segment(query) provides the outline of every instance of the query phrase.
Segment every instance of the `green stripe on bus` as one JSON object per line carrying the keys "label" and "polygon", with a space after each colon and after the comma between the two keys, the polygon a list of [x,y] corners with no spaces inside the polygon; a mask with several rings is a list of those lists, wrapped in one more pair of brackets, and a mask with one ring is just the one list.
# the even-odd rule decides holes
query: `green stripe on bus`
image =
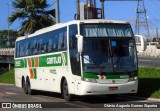
{"label": "green stripe on bus", "polygon": [[[62,55],[60,54],[55,54],[53,55],[43,56],[39,57],[39,67],[43,67],[56,66],[62,66],[62,65],[64,61],[64,59],[62,59]],[[65,60],[67,61],[67,57],[66,59],[67,56],[65,56]],[[66,63],[65,65],[67,65]]]}
{"label": "green stripe on bus", "polygon": [[34,75],[34,79],[37,79],[37,72],[36,68],[33,68]]}
{"label": "green stripe on bus", "polygon": [[129,78],[129,75],[124,74],[116,75],[111,74],[113,75],[109,74],[105,75],[97,75],[93,73],[85,72],[83,72],[83,77],[88,78],[100,79],[101,76],[105,76],[107,80],[108,79],[122,79]]}
{"label": "green stripe on bus", "polygon": [[[38,59],[39,57],[38,62],[39,62],[38,65],[39,67],[43,67],[58,66],[67,66],[68,64],[67,56],[67,52],[63,52],[63,55],[62,53],[50,55],[44,56],[39,56]],[[15,68],[26,68],[27,66],[27,58],[25,59],[21,59],[15,60]],[[31,63],[31,67],[35,67],[35,61],[33,56],[31,59],[30,57]]]}
{"label": "green stripe on bus", "polygon": [[17,59],[19,60],[15,60],[15,68],[24,68],[25,67],[25,63],[23,59]]}
{"label": "green stripe on bus", "polygon": [[123,75],[119,74],[121,75],[105,75],[106,77],[106,79],[122,79],[129,78],[129,76],[127,75]]}
{"label": "green stripe on bus", "polygon": [[68,63],[67,52],[64,53],[66,61],[65,65],[67,66]]}
{"label": "green stripe on bus", "polygon": [[100,78],[96,75],[92,73],[87,72],[83,72],[83,77],[87,78],[91,78],[98,79]]}
{"label": "green stripe on bus", "polygon": [[23,59],[24,63],[24,67],[26,68],[27,66],[27,60],[25,59]]}
{"label": "green stripe on bus", "polygon": [[34,67],[35,63],[34,62],[34,58],[32,56],[31,60],[32,62],[32,67]]}

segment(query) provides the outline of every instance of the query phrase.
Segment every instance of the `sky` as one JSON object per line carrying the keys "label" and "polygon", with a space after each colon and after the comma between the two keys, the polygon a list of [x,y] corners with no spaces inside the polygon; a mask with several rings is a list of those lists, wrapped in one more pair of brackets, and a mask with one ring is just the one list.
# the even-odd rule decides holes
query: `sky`
{"label": "sky", "polygon": [[[105,4],[105,19],[123,20],[128,21],[131,23],[133,30],[135,30],[136,12],[137,6],[137,2],[133,1],[111,1],[106,1]],[[156,36],[156,28],[159,28],[159,36],[160,34],[160,0],[144,0],[145,2],[145,7],[147,11],[147,15],[149,27],[150,32],[152,36]],[[74,15],[76,12],[76,0],[59,0],[60,6],[60,21],[64,23],[65,22],[69,21],[74,20]],[[8,11],[9,13],[9,17],[15,10],[17,10],[12,7],[12,2],[15,0],[0,0],[0,30],[7,30],[8,28],[8,24],[7,20],[8,16]],[[23,20],[16,20],[9,28],[13,30],[18,30],[21,25],[22,21]],[[50,9],[55,8],[55,0],[47,0],[47,2],[50,6],[47,8]],[[97,0],[97,7],[101,7],[100,0]],[[86,0],[80,0],[80,2],[86,2]],[[9,11],[8,8],[8,4],[6,4],[6,2],[10,3],[9,6]]]}

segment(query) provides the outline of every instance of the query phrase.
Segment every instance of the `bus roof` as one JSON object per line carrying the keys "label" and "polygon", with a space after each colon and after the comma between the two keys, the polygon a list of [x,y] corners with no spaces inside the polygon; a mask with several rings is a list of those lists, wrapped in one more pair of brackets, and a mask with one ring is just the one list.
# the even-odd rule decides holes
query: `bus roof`
{"label": "bus roof", "polygon": [[87,23],[111,23],[124,24],[128,24],[130,23],[126,21],[116,20],[112,20],[98,19],[90,19],[86,20],[75,20],[64,23],[60,23],[44,28],[39,30],[32,34],[25,36],[18,37],[16,41],[22,40],[28,38],[35,37],[33,36],[39,35],[44,33],[49,32],[53,30],[55,30],[66,26],[72,24]]}

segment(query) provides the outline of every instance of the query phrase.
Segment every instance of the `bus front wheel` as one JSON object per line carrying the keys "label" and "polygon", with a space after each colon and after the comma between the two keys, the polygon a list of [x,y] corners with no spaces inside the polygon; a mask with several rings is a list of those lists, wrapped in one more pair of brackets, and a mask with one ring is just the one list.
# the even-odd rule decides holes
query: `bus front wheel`
{"label": "bus front wheel", "polygon": [[63,96],[66,101],[71,101],[72,100],[72,96],[73,95],[69,94],[68,85],[66,80],[64,80],[63,85]]}

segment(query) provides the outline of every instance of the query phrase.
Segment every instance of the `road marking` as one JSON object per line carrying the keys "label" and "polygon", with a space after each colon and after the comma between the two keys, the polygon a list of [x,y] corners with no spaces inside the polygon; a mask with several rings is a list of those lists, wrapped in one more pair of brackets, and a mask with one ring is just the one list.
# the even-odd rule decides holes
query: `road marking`
{"label": "road marking", "polygon": [[16,95],[16,93],[8,92],[4,92],[7,94],[12,95]]}
{"label": "road marking", "polygon": [[140,63],[140,61],[143,62],[158,62],[159,64],[160,61],[156,60],[138,60]]}
{"label": "road marking", "polygon": [[33,97],[33,98],[42,100],[46,100],[46,99],[38,97]]}
{"label": "road marking", "polygon": [[153,61],[151,60],[137,60],[140,61],[147,61],[145,62],[149,61]]}

